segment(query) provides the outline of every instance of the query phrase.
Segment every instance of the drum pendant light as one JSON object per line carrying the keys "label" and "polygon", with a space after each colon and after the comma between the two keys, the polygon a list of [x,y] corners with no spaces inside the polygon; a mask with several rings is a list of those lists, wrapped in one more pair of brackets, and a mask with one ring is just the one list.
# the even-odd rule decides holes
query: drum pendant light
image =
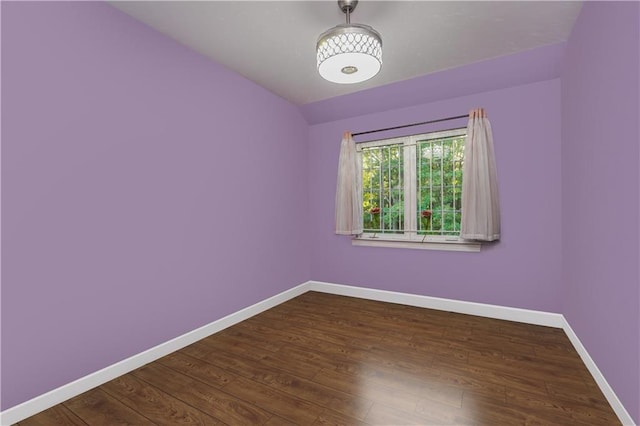
{"label": "drum pendant light", "polygon": [[356,7],[358,0],[338,0],[338,6],[346,15],[346,24],[340,24],[328,30],[319,36],[317,43],[317,65],[320,75],[325,79],[334,83],[345,84],[357,83],[368,80],[378,74],[382,65],[382,40],[380,34],[371,27],[366,25],[350,23],[350,14]]}

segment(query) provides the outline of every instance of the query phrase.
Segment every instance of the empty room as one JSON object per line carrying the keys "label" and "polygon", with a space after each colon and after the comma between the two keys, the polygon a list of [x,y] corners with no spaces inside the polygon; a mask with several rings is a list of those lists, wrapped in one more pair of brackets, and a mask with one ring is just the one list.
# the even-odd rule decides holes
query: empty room
{"label": "empty room", "polygon": [[0,425],[471,425],[640,425],[640,1],[591,1],[7,1],[0,1],[1,176]]}

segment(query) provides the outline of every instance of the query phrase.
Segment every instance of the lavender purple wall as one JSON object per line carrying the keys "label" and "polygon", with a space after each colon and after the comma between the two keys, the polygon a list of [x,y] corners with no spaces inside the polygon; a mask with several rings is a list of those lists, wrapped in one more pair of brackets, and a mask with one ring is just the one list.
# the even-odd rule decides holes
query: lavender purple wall
{"label": "lavender purple wall", "polygon": [[640,215],[639,204],[640,128],[639,88],[640,68],[640,8],[638,2],[586,2],[569,39],[562,77],[562,164],[563,220],[562,225],[564,270],[563,313],[619,398],[636,421],[640,424],[640,277],[638,268],[640,256]]}
{"label": "lavender purple wall", "polygon": [[308,280],[306,143],[308,127],[297,108],[238,75],[177,44],[102,2],[2,2],[2,383],[3,410]]}
{"label": "lavender purple wall", "polygon": [[[311,240],[311,275],[314,280],[324,281],[425,295],[555,312],[560,312],[561,263],[560,122],[560,81],[555,79],[546,81],[351,118],[311,126],[309,145],[309,177]],[[469,253],[361,247],[353,247],[349,238],[333,235],[333,212],[340,136],[344,130],[360,131],[462,114],[477,106],[486,107],[493,127],[500,189],[503,236],[498,244],[485,246],[480,253]],[[456,122],[441,123],[441,127],[466,126],[466,119]],[[473,79],[473,67],[467,67],[467,78]],[[416,79],[417,91],[425,83]],[[409,131],[435,130],[439,128],[431,127]],[[386,137],[392,134],[377,134],[376,137]]]}
{"label": "lavender purple wall", "polygon": [[[638,120],[638,31],[640,16],[638,4],[586,4],[570,41],[567,62],[560,81],[558,66],[564,43],[301,107],[300,111],[313,125],[309,128],[296,108],[247,80],[186,49],[106,5],[95,3],[2,3],[2,313],[2,409],[6,409],[307,280],[312,279],[405,292],[564,313],[627,408],[640,422],[639,357],[640,158]],[[343,130],[357,131],[465,113],[473,106],[487,107],[494,128],[503,217],[503,240],[479,253],[467,253],[352,247],[346,238],[333,235],[333,209],[339,136]],[[608,229],[596,227],[602,217],[610,218]]]}

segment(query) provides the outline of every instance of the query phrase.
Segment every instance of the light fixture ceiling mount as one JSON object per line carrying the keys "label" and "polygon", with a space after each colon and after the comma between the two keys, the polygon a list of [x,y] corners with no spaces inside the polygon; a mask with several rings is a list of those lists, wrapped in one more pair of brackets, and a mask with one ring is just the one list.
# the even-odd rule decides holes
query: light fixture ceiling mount
{"label": "light fixture ceiling mount", "polygon": [[317,64],[320,75],[328,81],[343,84],[349,84],[361,82],[372,78],[380,71],[382,64],[382,39],[379,33],[369,26],[360,24],[351,24],[350,19],[350,14],[357,6],[359,0],[338,0],[338,6],[346,15],[346,24],[340,24],[328,30],[319,36],[317,43]]}

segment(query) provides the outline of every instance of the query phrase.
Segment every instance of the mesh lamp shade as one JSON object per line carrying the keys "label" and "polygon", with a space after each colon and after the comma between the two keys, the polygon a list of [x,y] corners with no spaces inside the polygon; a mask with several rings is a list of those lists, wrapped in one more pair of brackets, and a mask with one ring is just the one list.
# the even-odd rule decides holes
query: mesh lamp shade
{"label": "mesh lamp shade", "polygon": [[317,64],[320,75],[325,79],[332,82],[343,84],[349,84],[361,82],[372,78],[380,71],[382,64],[382,41],[379,33],[369,26],[358,24],[341,24],[327,31],[320,36],[317,43]]}

